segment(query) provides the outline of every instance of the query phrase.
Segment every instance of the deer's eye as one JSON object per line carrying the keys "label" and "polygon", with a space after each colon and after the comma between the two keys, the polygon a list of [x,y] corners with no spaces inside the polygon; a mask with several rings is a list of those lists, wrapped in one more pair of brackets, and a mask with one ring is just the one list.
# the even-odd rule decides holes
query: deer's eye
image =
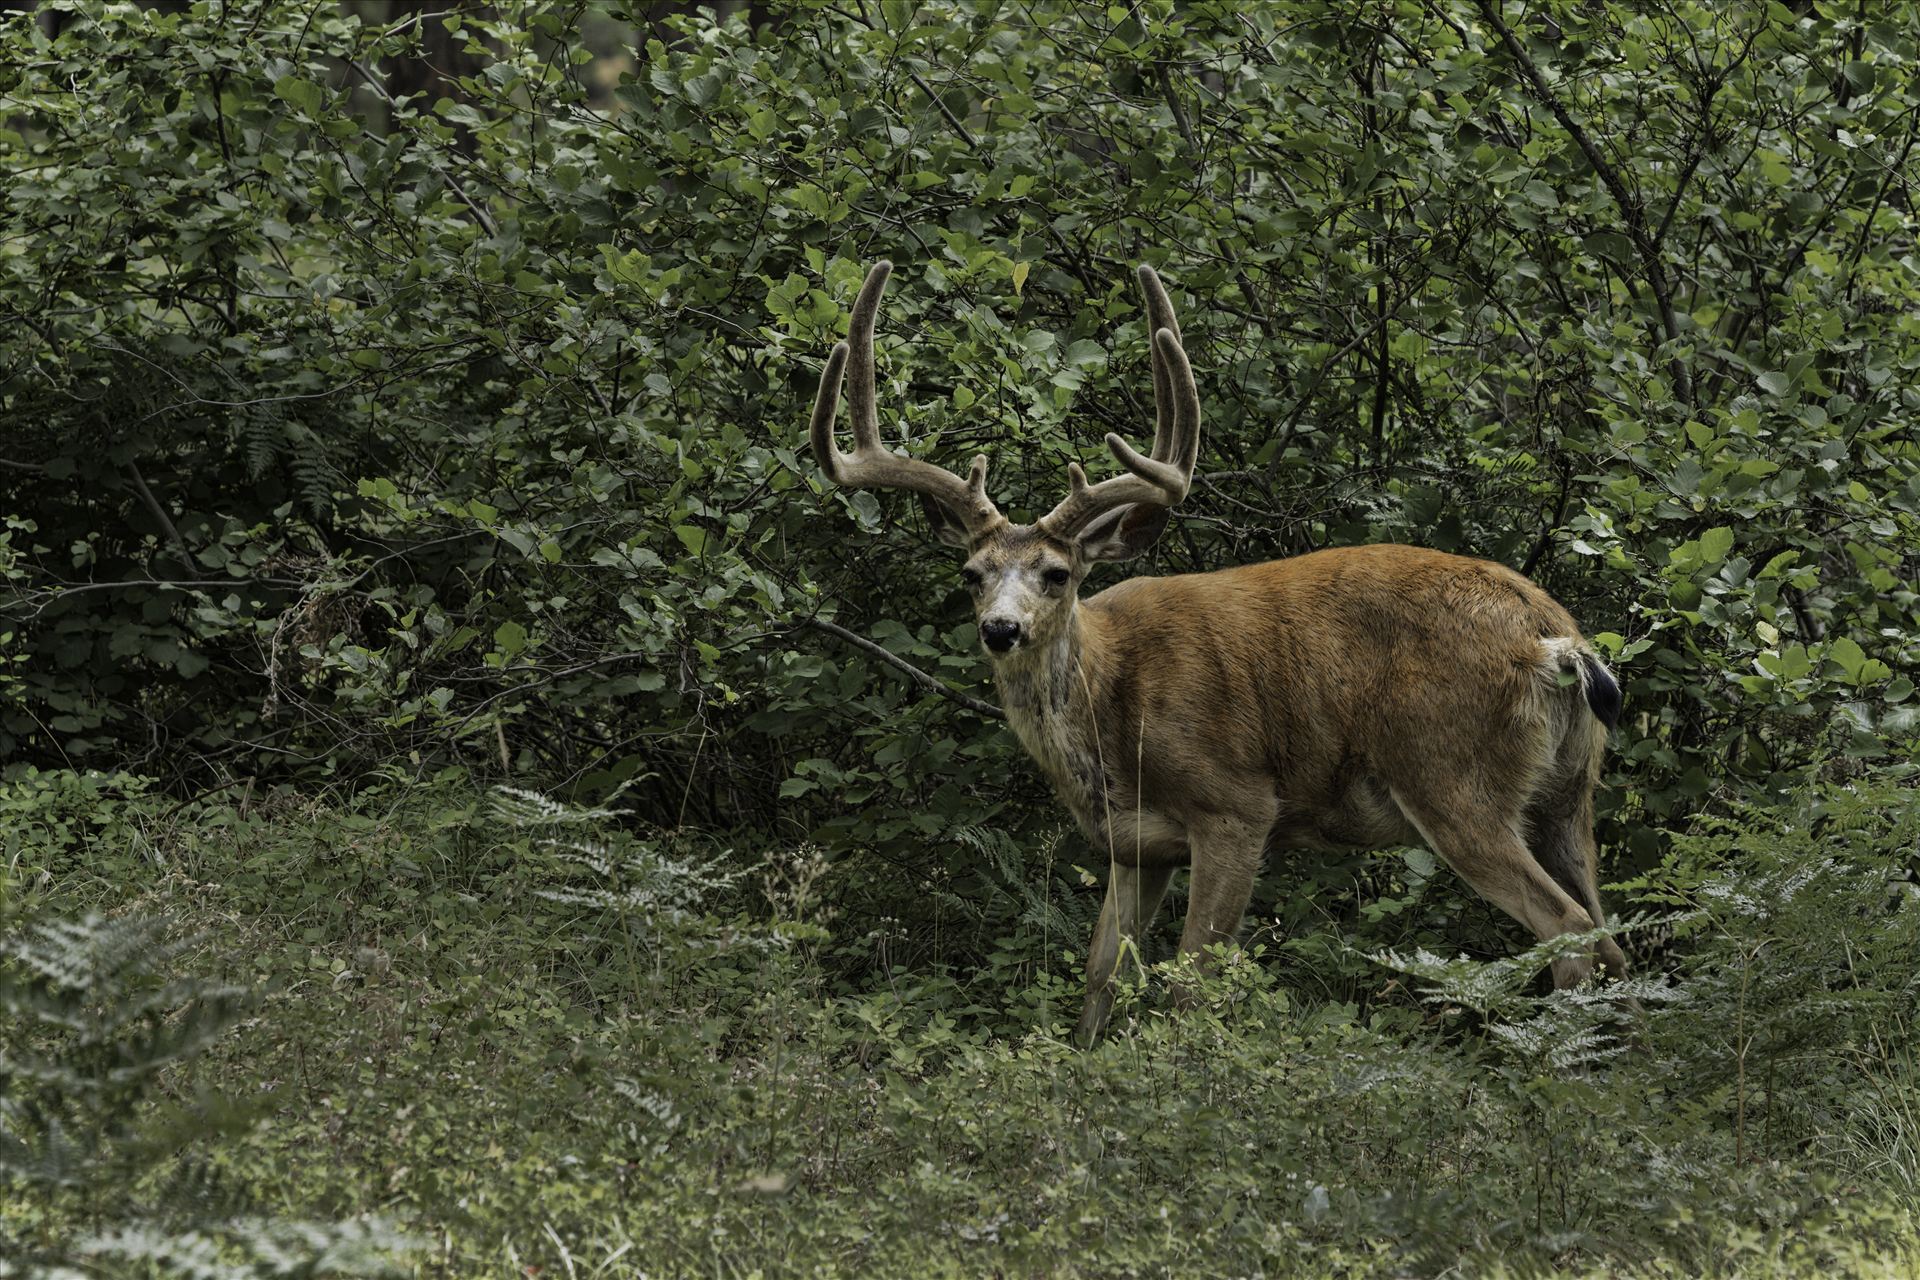
{"label": "deer's eye", "polygon": [[976,590],[982,585],[983,577],[979,570],[970,567],[966,567],[961,570],[961,575],[969,589]]}
{"label": "deer's eye", "polygon": [[1048,585],[1056,587],[1063,586],[1069,581],[1070,575],[1069,571],[1064,568],[1055,567],[1044,571],[1043,578]]}

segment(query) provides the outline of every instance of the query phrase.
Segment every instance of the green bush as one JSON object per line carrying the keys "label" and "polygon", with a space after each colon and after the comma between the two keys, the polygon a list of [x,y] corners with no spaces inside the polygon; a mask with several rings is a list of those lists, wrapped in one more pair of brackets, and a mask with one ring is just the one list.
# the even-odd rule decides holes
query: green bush
{"label": "green bush", "polygon": [[[904,854],[971,822],[1034,832],[1006,735],[803,624],[834,618],[953,684],[981,678],[950,566],[899,503],[824,489],[799,449],[806,396],[866,261],[898,261],[881,362],[898,441],[941,461],[984,447],[1011,510],[1038,508],[1108,426],[1139,429],[1145,342],[1125,267],[1152,259],[1174,282],[1206,393],[1205,485],[1150,569],[1206,568],[1338,543],[1396,538],[1521,563],[1568,600],[1628,678],[1618,776],[1633,783],[1613,828],[1651,862],[1641,822],[1786,779],[1833,752],[1883,768],[1910,760],[1915,489],[1912,216],[1906,193],[1919,17],[1746,5],[1560,6],[1519,17],[1468,3],[1342,17],[1317,4],[1078,9],[1039,40],[975,3],[789,12],[778,29],[684,17],[644,43],[595,6],[570,22],[537,5],[442,19],[474,74],[390,103],[381,70],[418,53],[425,26],[255,3],[162,12],[103,7],[51,39],[25,15],[8,20],[3,356],[11,631],[1,750],[40,765],[131,760],[179,785],[249,776],[354,777],[396,754],[571,778],[590,800],[626,780],[664,821],[805,825],[830,842]],[[929,873],[979,881],[959,859]]]}

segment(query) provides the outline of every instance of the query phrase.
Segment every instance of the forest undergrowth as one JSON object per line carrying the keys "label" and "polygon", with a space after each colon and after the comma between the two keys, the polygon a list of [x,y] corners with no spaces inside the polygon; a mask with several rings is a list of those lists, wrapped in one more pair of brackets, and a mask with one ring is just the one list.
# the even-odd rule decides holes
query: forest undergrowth
{"label": "forest undergrowth", "polygon": [[[302,1224],[345,1272],[396,1263],[432,1274],[1021,1275],[1906,1275],[1920,1258],[1920,1079],[1915,1078],[1915,847],[1920,811],[1907,790],[1842,788],[1698,826],[1659,868],[1616,890],[1640,1013],[1607,989],[1547,994],[1537,978],[1546,949],[1490,960],[1392,944],[1389,929],[1287,939],[1257,903],[1248,945],[1194,985],[1196,1007],[1170,1009],[1166,964],[1136,972],[1107,1042],[1083,1053],[1065,1039],[1079,1000],[1070,940],[1015,933],[975,972],[875,964],[873,942],[841,931],[835,867],[804,846],[747,859],[698,839],[451,776],[380,788],[345,803],[273,791],[238,806],[164,804],[101,779],[31,778],[4,791],[12,884],[5,997],[41,1020],[9,1043],[7,1062],[63,1061],[74,1077],[40,1076],[55,1091],[101,1064],[42,976],[115,952],[117,986],[67,992],[76,1009],[134,1002],[172,1014],[123,1039],[116,1062],[163,1061],[99,1096],[16,1112],[0,1167],[17,1179],[0,1231],[86,1268],[169,1271],[207,1239],[248,1258],[264,1215]],[[1388,881],[1414,900],[1460,893],[1389,854]],[[152,1039],[160,1026],[194,1028],[190,1044]],[[92,920],[43,936],[33,920]],[[60,1150],[111,1132],[99,1151]]]}
{"label": "forest undergrowth", "polygon": [[[1152,0],[1039,8],[976,0],[727,3],[45,0],[0,5],[0,1280],[305,1277],[1274,1276],[1904,1277],[1920,1273],[1920,696],[1920,3],[1738,0]],[[1087,585],[1393,542],[1505,563],[1563,602],[1624,690],[1595,798],[1608,916],[1634,967],[1623,987],[1549,992],[1551,957],[1423,848],[1269,858],[1239,943],[1206,974],[1167,970],[1186,889],[1179,878],[1102,1044],[1069,1047],[1106,856],[1073,831],[999,714],[957,563],[913,502],[830,485],[806,447],[809,404],[860,282],[880,258],[895,264],[875,361],[884,446],[954,469],[986,453],[994,503],[1020,521],[1058,501],[1073,462],[1109,476],[1108,431],[1146,443],[1152,379],[1136,266],[1166,281],[1202,401],[1195,484],[1151,551]]]}

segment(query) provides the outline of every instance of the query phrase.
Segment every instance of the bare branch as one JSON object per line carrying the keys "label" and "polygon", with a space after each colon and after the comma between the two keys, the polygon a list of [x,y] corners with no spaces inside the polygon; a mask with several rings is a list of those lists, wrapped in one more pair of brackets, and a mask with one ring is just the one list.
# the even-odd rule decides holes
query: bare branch
{"label": "bare branch", "polygon": [[168,513],[159,501],[135,463],[130,460],[126,465],[126,470],[137,492],[173,544],[182,565],[190,573],[197,567],[188,546]]}
{"label": "bare branch", "polygon": [[1157,65],[1158,76],[1165,101],[1169,107],[1178,131],[1191,153],[1197,153],[1198,147],[1189,117],[1176,92],[1168,66],[1163,62]]}
{"label": "bare branch", "polygon": [[812,629],[834,637],[899,670],[920,686],[988,719],[1005,720],[1005,715],[998,707],[948,687],[932,675],[898,657],[875,642],[836,624],[815,618],[796,621],[794,629]]}
{"label": "bare branch", "polygon": [[952,112],[931,87],[917,72],[909,69],[908,75],[927,97],[970,151],[978,153],[980,149],[978,142],[957,115]]}
{"label": "bare branch", "polygon": [[[470,209],[490,237],[498,237],[497,226],[483,206],[473,199],[452,173],[443,171],[440,175],[450,187]],[[372,73],[357,60],[350,60],[348,64],[390,108],[398,104],[396,99]]]}

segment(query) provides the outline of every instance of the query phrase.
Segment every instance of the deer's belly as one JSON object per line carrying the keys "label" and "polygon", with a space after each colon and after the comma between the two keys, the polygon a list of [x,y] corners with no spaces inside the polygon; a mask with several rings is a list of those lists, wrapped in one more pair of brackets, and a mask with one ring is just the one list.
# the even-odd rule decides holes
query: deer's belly
{"label": "deer's belly", "polygon": [[1274,847],[1337,852],[1421,843],[1421,836],[1397,806],[1383,783],[1364,774],[1335,794],[1311,805],[1283,805],[1269,842]]}

